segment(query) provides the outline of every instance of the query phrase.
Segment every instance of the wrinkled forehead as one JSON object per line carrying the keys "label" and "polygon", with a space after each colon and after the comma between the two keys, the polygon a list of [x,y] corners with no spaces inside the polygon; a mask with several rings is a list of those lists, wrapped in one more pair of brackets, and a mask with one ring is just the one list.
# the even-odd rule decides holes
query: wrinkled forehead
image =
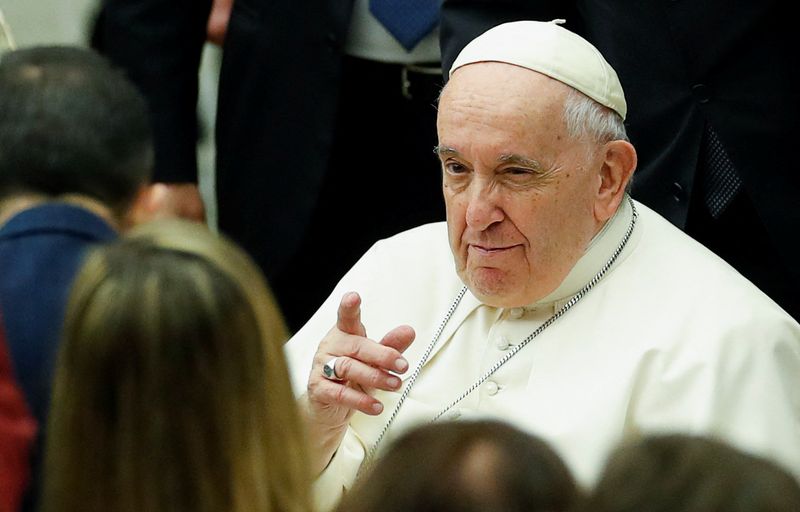
{"label": "wrinkled forehead", "polygon": [[562,112],[565,99],[570,90],[568,86],[541,73],[522,67],[511,64],[494,62],[482,62],[464,66],[455,71],[442,92],[439,104],[439,117],[448,116],[458,111],[470,111],[477,115],[491,116],[504,115],[533,116]]}
{"label": "wrinkled forehead", "polygon": [[503,63],[478,63],[458,69],[453,75],[440,100],[437,124],[439,148],[474,162],[481,161],[488,166],[509,158],[535,160],[543,165],[554,162],[569,149],[570,142],[564,116],[564,104],[569,88],[556,80],[531,70]]}

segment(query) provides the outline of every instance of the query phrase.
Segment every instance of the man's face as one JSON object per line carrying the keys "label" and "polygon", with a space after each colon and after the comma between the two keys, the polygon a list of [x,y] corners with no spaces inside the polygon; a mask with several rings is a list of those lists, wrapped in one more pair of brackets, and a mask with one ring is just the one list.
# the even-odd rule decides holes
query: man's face
{"label": "man's face", "polygon": [[446,204],[449,238],[458,274],[473,293],[484,303],[499,307],[519,307],[543,298],[557,287],[575,264],[602,223],[595,219],[594,202],[600,179],[597,157],[585,143],[579,143],[568,136],[562,116],[564,100],[569,90],[566,85],[528,69],[500,63],[480,63],[464,66],[454,73],[441,98],[438,117],[439,153],[443,168],[443,190]]}

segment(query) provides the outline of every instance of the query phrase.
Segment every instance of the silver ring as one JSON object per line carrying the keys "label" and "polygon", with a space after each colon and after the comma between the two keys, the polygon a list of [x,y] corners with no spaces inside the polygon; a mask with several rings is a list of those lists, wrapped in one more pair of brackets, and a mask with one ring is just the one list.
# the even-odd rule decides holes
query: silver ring
{"label": "silver ring", "polygon": [[334,357],[324,364],[322,369],[323,377],[329,380],[336,382],[340,382],[344,380],[336,373],[335,365],[338,358],[340,357]]}

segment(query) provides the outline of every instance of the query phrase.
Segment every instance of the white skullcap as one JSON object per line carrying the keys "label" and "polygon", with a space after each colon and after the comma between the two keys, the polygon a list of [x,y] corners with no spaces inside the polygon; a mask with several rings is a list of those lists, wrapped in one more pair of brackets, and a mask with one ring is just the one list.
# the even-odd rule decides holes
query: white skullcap
{"label": "white skullcap", "polygon": [[554,20],[550,22],[519,21],[502,24],[488,30],[465,46],[454,62],[449,72],[450,77],[458,67],[481,62],[500,62],[519,66],[539,72],[570,86],[603,105],[612,109],[625,119],[627,108],[623,90],[616,73],[595,47],[578,35],[558,25],[564,20]]}

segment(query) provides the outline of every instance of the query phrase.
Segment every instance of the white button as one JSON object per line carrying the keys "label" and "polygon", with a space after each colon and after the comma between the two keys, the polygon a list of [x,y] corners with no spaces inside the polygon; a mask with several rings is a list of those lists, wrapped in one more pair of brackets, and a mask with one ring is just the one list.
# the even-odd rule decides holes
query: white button
{"label": "white button", "polygon": [[460,418],[461,414],[460,410],[456,409],[453,409],[447,413],[447,418],[450,420],[456,420]]}
{"label": "white button", "polygon": [[490,381],[486,383],[485,387],[486,391],[489,396],[493,396],[497,394],[499,387],[496,382]]}
{"label": "white button", "polygon": [[510,346],[511,345],[509,341],[505,336],[502,336],[498,338],[496,345],[498,349],[503,351],[507,350]]}
{"label": "white button", "polygon": [[519,319],[523,316],[525,312],[524,308],[519,307],[517,308],[511,308],[510,310],[510,314],[511,318],[515,319]]}

